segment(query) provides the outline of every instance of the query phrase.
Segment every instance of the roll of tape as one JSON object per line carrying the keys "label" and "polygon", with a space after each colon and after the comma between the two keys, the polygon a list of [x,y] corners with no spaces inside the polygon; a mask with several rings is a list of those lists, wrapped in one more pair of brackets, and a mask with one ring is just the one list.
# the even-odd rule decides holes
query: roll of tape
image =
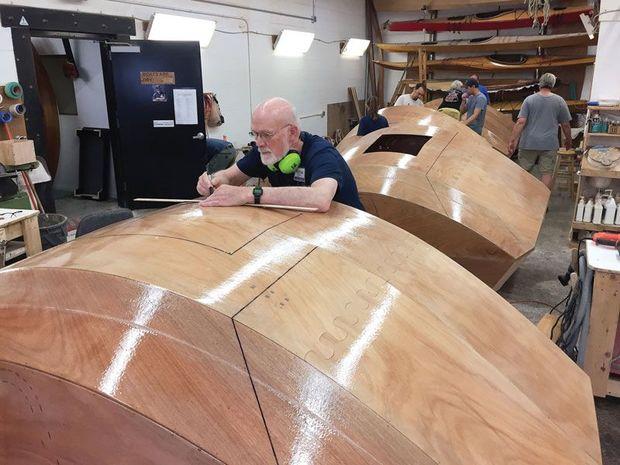
{"label": "roll of tape", "polygon": [[7,123],[11,122],[13,118],[10,112],[9,112],[4,111],[0,112],[0,122],[3,123]]}
{"label": "roll of tape", "polygon": [[15,99],[21,98],[23,94],[23,90],[21,86],[18,82],[8,82],[4,87],[4,92],[7,97]]}
{"label": "roll of tape", "polygon": [[26,111],[26,107],[22,104],[14,104],[9,107],[9,112],[14,116],[22,116],[24,115]]}

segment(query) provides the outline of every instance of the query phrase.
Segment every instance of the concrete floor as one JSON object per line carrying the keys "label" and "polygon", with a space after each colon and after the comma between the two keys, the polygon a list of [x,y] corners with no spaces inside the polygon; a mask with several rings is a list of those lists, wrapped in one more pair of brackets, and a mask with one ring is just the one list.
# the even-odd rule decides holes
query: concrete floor
{"label": "concrete floor", "polygon": [[[572,214],[573,204],[567,195],[553,194],[536,248],[524,261],[520,267],[500,291],[501,295],[510,302],[532,322],[537,323],[543,315],[549,311],[549,305],[554,305],[566,297],[568,290],[559,283],[557,276],[565,272],[570,262],[570,251],[568,247],[569,226]],[[620,399],[595,399],[604,465],[620,465]],[[76,226],[79,218],[85,214],[116,207],[116,201],[99,202],[68,197],[56,201],[57,211],[69,217],[71,222]],[[133,212],[137,216],[142,215],[151,210],[140,210]]]}
{"label": "concrete floor", "polygon": [[[519,268],[498,293],[522,312],[532,323],[537,323],[550,309],[547,305],[555,305],[568,295],[568,288],[562,287],[556,276],[565,273],[570,262],[570,250],[568,246],[568,239],[573,209],[573,203],[566,194],[562,195],[555,193],[551,199],[546,217],[535,250],[527,257]],[[620,465],[620,399],[610,397],[595,400],[604,465]]]}

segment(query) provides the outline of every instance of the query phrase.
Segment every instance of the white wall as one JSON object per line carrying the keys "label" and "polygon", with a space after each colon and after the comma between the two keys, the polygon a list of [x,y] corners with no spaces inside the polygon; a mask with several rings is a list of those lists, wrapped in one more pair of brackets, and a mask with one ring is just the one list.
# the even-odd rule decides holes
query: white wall
{"label": "white wall", "polygon": [[9,28],[0,27],[0,83],[2,84],[13,81],[17,81],[17,72],[15,67],[15,63],[12,44],[11,31]]}
{"label": "white wall", "polygon": [[[603,14],[599,17],[600,27],[594,74],[593,78],[591,100],[611,99],[620,100],[620,88],[618,84],[618,78],[620,75],[620,66],[618,48],[620,45],[620,12],[615,11],[607,14]],[[620,0],[601,0],[601,12],[620,9]]]}
{"label": "white wall", "polygon": [[[348,60],[340,58],[338,43],[326,44],[315,41],[308,54],[302,58],[287,58],[273,56],[270,36],[249,33],[249,54],[247,29],[263,34],[277,34],[284,28],[314,32],[318,38],[328,42],[353,37],[365,38],[364,0],[316,0],[316,22],[259,12],[183,0],[178,0],[173,7],[197,12],[194,16],[215,20],[219,31],[239,33],[234,35],[216,32],[210,46],[202,51],[204,89],[215,92],[218,96],[226,122],[224,126],[210,130],[210,137],[226,136],[238,146],[247,143],[251,109],[267,97],[282,96],[291,100],[301,116],[321,112],[328,103],[348,100],[347,87],[354,86],[363,94],[365,63],[364,59]],[[173,2],[92,0],[77,3],[73,0],[21,0],[19,4],[27,6],[73,10],[78,7],[80,11],[127,16],[132,16],[139,20],[148,20],[155,11],[191,16],[191,13],[175,12],[165,8]],[[312,16],[312,0],[246,0],[237,4],[308,17]],[[326,118],[302,119],[303,129],[325,135],[327,126]],[[15,66],[7,63],[12,58],[8,54],[0,62],[1,66]],[[162,6],[143,6],[136,3]]]}

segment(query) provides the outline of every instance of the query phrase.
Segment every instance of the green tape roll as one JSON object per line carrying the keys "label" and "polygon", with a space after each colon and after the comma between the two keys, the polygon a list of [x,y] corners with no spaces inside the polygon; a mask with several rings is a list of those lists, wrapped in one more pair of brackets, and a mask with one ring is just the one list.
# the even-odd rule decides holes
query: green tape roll
{"label": "green tape roll", "polygon": [[14,99],[18,99],[22,97],[23,93],[23,89],[21,86],[18,82],[8,82],[4,87],[4,92],[7,96],[8,97]]}

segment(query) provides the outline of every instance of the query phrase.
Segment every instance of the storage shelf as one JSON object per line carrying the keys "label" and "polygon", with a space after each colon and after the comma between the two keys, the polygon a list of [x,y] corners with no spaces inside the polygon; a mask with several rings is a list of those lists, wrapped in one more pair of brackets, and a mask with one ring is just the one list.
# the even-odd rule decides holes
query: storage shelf
{"label": "storage shelf", "polygon": [[614,231],[612,232],[620,231],[620,225],[595,224],[593,223],[575,222],[575,220],[572,224],[572,228],[580,230],[603,231]]}
{"label": "storage shelf", "polygon": [[588,162],[585,156],[582,160],[579,175],[589,177],[601,177],[615,179],[620,179],[620,169],[618,169],[620,165],[611,170],[603,170],[592,168],[588,163]]}
{"label": "storage shelf", "polygon": [[604,133],[587,133],[588,136],[593,137],[591,136],[598,137],[620,137],[620,134]]}
{"label": "storage shelf", "polygon": [[603,110],[616,111],[620,111],[620,106],[588,106],[587,108],[590,110]]}

